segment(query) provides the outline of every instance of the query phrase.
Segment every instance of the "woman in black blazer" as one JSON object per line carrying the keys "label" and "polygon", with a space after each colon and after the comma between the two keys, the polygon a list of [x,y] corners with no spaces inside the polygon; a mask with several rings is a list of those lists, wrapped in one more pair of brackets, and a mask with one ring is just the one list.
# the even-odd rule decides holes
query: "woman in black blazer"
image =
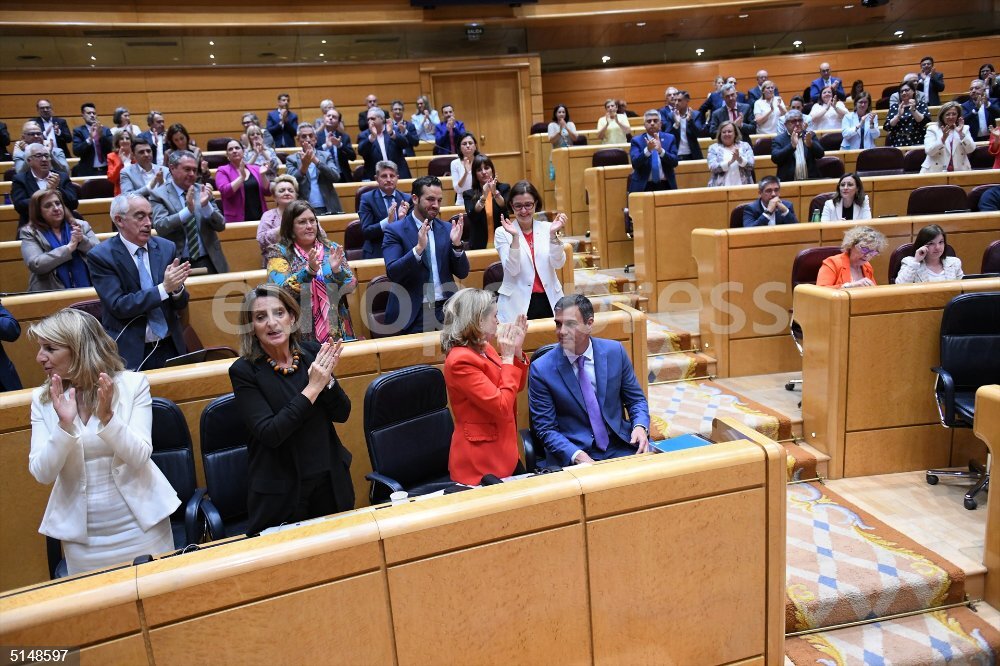
{"label": "woman in black blazer", "polygon": [[299,307],[287,292],[274,284],[262,284],[247,293],[240,315],[241,357],[229,368],[236,401],[250,433],[248,495],[249,525],[246,533],[255,534],[267,528],[353,509],[354,492],[349,470],[351,455],[342,444],[331,422],[344,423],[350,414],[351,401],[332,374],[339,360],[342,344],[299,342],[298,330]]}
{"label": "woman in black blazer", "polygon": [[[465,197],[467,239],[471,249],[486,249],[489,238],[500,224],[500,217],[505,212],[510,191],[510,185],[498,181],[492,160],[486,154],[477,154],[473,160],[472,169],[474,175],[472,187]],[[487,220],[492,216],[492,224]],[[488,211],[493,214],[488,217]]]}

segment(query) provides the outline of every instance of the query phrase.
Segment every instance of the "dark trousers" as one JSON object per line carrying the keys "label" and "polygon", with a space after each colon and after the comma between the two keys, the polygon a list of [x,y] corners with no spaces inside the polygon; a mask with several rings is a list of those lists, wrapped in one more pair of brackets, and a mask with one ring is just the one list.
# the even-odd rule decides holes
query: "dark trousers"
{"label": "dark trousers", "polygon": [[441,330],[444,319],[443,309],[446,299],[432,303],[424,303],[418,315],[410,325],[400,332],[401,335]]}
{"label": "dark trousers", "polygon": [[171,337],[167,337],[155,343],[146,343],[143,357],[145,360],[136,371],[157,369],[164,367],[166,361],[180,355]]}
{"label": "dark trousers", "polygon": [[338,504],[329,470],[314,476],[303,478],[300,483],[298,502],[289,522],[298,522],[332,514],[338,512]]}
{"label": "dark trousers", "polygon": [[543,292],[539,293],[532,293],[526,315],[529,320],[546,318],[550,318],[554,316],[547,295]]}
{"label": "dark trousers", "polygon": [[600,451],[594,444],[584,450],[593,460],[604,460],[633,455],[637,452],[637,448],[629,443],[622,440],[613,432],[609,432],[609,443],[608,448],[604,451]]}
{"label": "dark trousers", "polygon": [[205,254],[195,260],[187,259],[189,262],[192,268],[205,268],[209,274],[217,274],[219,272],[212,261],[209,255]]}
{"label": "dark trousers", "polygon": [[672,189],[669,181],[665,179],[658,182],[648,181],[644,191],[647,192],[663,191]]}

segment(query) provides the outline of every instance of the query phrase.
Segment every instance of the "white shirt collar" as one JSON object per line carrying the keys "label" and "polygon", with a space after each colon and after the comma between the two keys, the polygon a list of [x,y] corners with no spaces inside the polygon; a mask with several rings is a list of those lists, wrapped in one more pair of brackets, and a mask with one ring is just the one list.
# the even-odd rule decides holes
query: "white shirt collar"
{"label": "white shirt collar", "polygon": [[594,361],[594,356],[592,338],[588,340],[588,346],[582,354],[576,355],[564,350],[564,353],[571,365],[575,365],[579,357],[582,356],[588,359],[592,364]]}
{"label": "white shirt collar", "polygon": [[[126,248],[130,255],[134,257],[139,246],[126,239],[120,232],[119,234],[119,238]],[[148,250],[148,246],[144,248]]]}

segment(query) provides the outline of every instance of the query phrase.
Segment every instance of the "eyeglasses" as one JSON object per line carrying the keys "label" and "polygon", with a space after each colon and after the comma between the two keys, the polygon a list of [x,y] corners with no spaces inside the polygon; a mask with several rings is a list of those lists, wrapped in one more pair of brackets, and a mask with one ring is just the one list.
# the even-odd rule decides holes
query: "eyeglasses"
{"label": "eyeglasses", "polygon": [[536,207],[534,202],[528,202],[526,203],[512,203],[511,206],[513,210],[523,211],[527,211],[532,210]]}
{"label": "eyeglasses", "polygon": [[31,131],[29,132],[25,132],[24,135],[27,136],[43,136],[43,133],[39,131]]}
{"label": "eyeglasses", "polygon": [[868,248],[858,246],[858,249],[862,258],[867,259],[878,255],[879,253],[878,249]]}
{"label": "eyeglasses", "polygon": [[35,153],[35,154],[31,156],[38,159],[50,159],[51,155],[47,153]]}

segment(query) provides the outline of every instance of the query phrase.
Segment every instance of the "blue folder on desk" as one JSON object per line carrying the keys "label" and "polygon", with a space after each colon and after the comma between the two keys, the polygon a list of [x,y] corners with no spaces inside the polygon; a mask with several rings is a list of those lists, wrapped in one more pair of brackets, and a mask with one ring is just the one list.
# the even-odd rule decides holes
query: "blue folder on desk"
{"label": "blue folder on desk", "polygon": [[666,453],[704,446],[712,444],[711,441],[698,434],[686,434],[668,439],[651,442],[651,447],[662,453]]}

